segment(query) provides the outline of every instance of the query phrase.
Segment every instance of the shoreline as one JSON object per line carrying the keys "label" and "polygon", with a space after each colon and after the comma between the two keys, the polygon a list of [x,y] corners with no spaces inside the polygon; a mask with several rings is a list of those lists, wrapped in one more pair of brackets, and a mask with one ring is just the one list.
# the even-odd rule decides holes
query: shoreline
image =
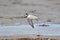
{"label": "shoreline", "polygon": [[7,39],[12,40],[10,39],[16,40],[21,39],[19,40],[23,39],[22,40],[28,39],[27,40],[31,39],[29,40],[33,39],[32,40],[38,39],[36,40],[41,39],[45,39],[43,40],[47,39],[45,40],[50,39],[54,39],[59,40],[60,38],[60,36],[47,36],[39,35],[41,36],[31,35],[21,35],[19,36],[7,36],[1,37],[0,35],[0,39]]}

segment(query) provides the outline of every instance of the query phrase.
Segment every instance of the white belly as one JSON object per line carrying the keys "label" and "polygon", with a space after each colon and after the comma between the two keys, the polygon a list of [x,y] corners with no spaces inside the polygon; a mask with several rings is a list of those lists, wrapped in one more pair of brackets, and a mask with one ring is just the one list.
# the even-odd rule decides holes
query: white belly
{"label": "white belly", "polygon": [[28,15],[28,17],[26,18],[31,19],[36,19],[39,18],[33,15]]}

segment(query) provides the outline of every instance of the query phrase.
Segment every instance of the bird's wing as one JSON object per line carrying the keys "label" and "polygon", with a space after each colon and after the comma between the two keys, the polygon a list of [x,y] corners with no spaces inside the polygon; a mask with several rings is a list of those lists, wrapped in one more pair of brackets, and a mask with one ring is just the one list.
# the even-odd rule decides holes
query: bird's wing
{"label": "bird's wing", "polygon": [[32,26],[33,29],[34,27],[32,19],[28,19],[29,24]]}

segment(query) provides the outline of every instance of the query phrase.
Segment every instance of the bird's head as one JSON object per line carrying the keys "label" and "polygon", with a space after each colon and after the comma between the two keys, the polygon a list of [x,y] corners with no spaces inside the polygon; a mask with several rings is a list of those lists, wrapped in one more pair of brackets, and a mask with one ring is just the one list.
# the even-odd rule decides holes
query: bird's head
{"label": "bird's head", "polygon": [[26,13],[25,16],[26,18],[28,15],[28,13]]}
{"label": "bird's head", "polygon": [[28,15],[28,13],[25,14]]}

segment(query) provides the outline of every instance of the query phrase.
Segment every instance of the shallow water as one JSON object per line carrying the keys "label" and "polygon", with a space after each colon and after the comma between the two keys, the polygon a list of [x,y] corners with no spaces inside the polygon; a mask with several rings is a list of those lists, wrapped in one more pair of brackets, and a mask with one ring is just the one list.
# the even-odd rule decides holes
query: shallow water
{"label": "shallow water", "polygon": [[26,34],[34,35],[32,34],[37,35],[39,34],[40,35],[53,36],[60,36],[60,24],[46,24],[50,26],[45,27],[47,26],[42,27],[44,26],[35,25],[35,26],[34,30],[30,25],[26,25],[22,24],[22,25],[8,26],[0,26],[0,36],[11,36],[24,35],[28,35]]}

